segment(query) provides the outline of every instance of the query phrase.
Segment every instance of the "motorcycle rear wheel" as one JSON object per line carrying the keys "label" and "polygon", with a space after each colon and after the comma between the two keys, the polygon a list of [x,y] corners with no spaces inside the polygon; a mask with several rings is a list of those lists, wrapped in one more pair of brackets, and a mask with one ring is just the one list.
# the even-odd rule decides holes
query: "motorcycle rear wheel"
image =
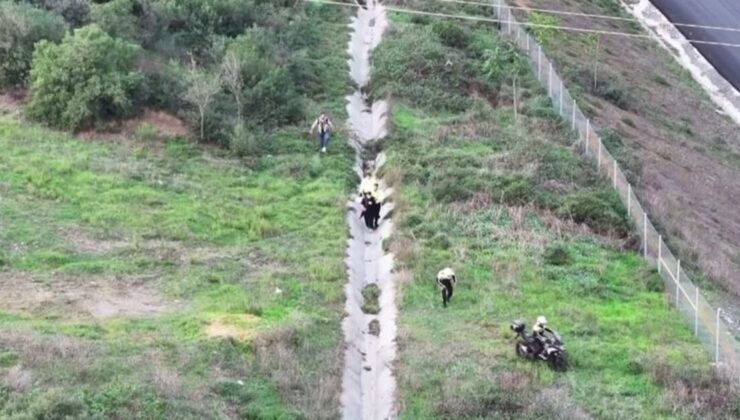
{"label": "motorcycle rear wheel", "polygon": [[558,372],[563,372],[567,370],[569,365],[568,362],[567,357],[565,353],[558,352],[554,352],[549,355],[547,362],[551,369]]}

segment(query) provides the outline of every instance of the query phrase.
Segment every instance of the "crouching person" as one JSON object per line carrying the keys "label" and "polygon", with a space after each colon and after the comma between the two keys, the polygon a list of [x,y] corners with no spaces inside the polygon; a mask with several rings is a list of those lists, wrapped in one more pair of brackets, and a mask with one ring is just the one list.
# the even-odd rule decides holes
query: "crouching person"
{"label": "crouching person", "polygon": [[456,277],[454,272],[451,268],[447,267],[439,271],[437,275],[437,284],[439,288],[442,295],[443,303],[443,307],[447,307],[448,304],[453,294],[453,287],[456,283]]}

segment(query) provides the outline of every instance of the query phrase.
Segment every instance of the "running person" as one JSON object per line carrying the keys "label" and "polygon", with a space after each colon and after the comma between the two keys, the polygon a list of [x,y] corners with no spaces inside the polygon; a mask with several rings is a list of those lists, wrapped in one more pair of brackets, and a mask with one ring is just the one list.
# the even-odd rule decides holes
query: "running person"
{"label": "running person", "polygon": [[320,151],[325,153],[329,141],[330,135],[330,131],[334,130],[334,125],[326,114],[323,111],[313,123],[309,132],[309,134],[313,134],[314,130],[317,130],[321,148]]}

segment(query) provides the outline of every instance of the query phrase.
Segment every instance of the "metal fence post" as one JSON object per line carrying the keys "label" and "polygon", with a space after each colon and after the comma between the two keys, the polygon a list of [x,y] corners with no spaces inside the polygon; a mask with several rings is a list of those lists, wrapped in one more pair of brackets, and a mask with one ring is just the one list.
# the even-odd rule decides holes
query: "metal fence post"
{"label": "metal fence post", "polygon": [[561,78],[560,85],[560,110],[559,112],[561,116],[563,115],[564,99],[564,88],[562,79]]}
{"label": "metal fence post", "polygon": [[542,62],[542,49],[541,45],[538,44],[538,71],[537,76],[538,80],[542,80],[541,74],[542,70],[541,66]]}
{"label": "metal fence post", "polygon": [[526,37],[526,48],[528,55],[530,51],[530,38],[528,34]]}
{"label": "metal fence post", "polygon": [[511,8],[508,8],[508,13],[507,30],[507,34],[511,35],[512,17],[512,15]]}
{"label": "metal fence post", "polygon": [[590,130],[590,120],[588,119],[586,119],[586,133],[584,141],[584,152],[587,156],[588,152],[588,146]]}
{"label": "metal fence post", "polygon": [[661,273],[662,269],[662,235],[659,235],[658,254],[658,272]]}
{"label": "metal fence post", "polygon": [[716,317],[715,338],[715,366],[719,366],[719,337],[720,339],[719,332],[720,318],[721,308],[717,309]]}
{"label": "metal fence post", "polygon": [[694,328],[695,336],[698,336],[698,320],[699,292],[699,288],[695,286],[695,303],[694,307],[695,309]]}
{"label": "metal fence post", "polygon": [[628,183],[627,200],[628,204],[627,207],[628,217],[631,217],[631,184]]}
{"label": "metal fence post", "polygon": [[549,95],[552,99],[552,66],[553,68],[552,62],[549,63],[548,82],[548,97]]}
{"label": "metal fence post", "polygon": [[613,179],[614,189],[617,190],[617,162],[615,159],[613,162]]}
{"label": "metal fence post", "polygon": [[675,280],[676,286],[676,306],[679,307],[679,302],[680,294],[679,296],[680,290],[680,260],[677,260],[677,267]]}
{"label": "metal fence post", "polygon": [[646,260],[648,256],[647,245],[647,216],[646,212],[643,211],[643,241],[644,257]]}
{"label": "metal fence post", "polygon": [[572,102],[573,103],[572,116],[572,130],[575,131],[576,127],[576,102],[574,98]]}

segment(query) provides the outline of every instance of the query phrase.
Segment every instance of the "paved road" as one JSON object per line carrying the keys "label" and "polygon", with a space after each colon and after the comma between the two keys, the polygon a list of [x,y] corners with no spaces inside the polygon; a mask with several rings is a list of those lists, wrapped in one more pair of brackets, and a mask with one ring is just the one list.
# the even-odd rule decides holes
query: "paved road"
{"label": "paved road", "polygon": [[[738,28],[735,32],[698,28],[677,26],[679,30],[689,39],[740,44],[740,0],[651,0],[654,5],[670,20],[674,23],[684,23],[725,27]],[[740,90],[740,47],[732,47],[694,44],[705,57],[736,89]]]}

